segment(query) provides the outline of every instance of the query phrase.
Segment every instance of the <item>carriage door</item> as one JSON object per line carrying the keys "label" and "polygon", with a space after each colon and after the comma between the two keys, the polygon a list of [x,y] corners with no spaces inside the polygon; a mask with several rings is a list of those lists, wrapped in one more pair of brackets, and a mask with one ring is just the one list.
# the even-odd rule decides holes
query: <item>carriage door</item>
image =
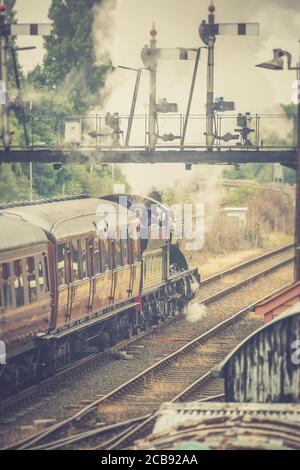
{"label": "carriage door", "polygon": [[72,274],[72,250],[71,243],[67,243],[69,244],[66,244],[66,273],[67,273],[66,277],[68,289],[67,303],[66,322],[68,322],[71,320],[72,308],[74,302],[75,294],[75,287],[73,283]]}
{"label": "carriage door", "polygon": [[138,241],[132,238],[129,238],[130,258],[131,261],[130,276],[129,297],[132,297],[134,294],[134,289],[136,278],[136,263],[138,258],[137,257],[137,245]]}
{"label": "carriage door", "polygon": [[111,282],[110,302],[114,304],[115,293],[117,284],[117,280],[118,274],[116,270],[115,255],[115,245],[114,240],[110,240],[109,242],[110,252],[110,263],[112,276],[111,281]]}
{"label": "carriage door", "polygon": [[63,242],[56,245],[56,265],[57,285],[58,289],[57,294],[57,326],[67,322],[69,317],[69,284],[67,262],[67,244]]}
{"label": "carriage door", "polygon": [[88,251],[88,262],[89,282],[90,280],[89,287],[89,295],[88,308],[88,312],[91,312],[93,309],[94,300],[96,287],[95,275],[100,271],[97,270],[96,261],[96,255],[95,257],[93,252],[98,253],[98,257],[99,255],[99,246],[97,251],[95,246],[93,245],[97,242],[92,239],[88,239],[87,243]]}

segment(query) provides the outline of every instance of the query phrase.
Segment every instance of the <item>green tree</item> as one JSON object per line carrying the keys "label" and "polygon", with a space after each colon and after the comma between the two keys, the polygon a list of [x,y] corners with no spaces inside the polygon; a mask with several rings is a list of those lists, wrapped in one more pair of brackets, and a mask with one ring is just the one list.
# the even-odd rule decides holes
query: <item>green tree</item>
{"label": "green tree", "polygon": [[[101,65],[96,65],[96,61],[92,33],[93,7],[101,4],[103,0],[52,0],[49,17],[53,24],[53,35],[45,39],[45,55],[42,65],[38,65],[25,77],[21,76],[25,98],[28,91],[34,97],[32,113],[27,113],[29,134],[34,144],[48,147],[60,145],[63,132],[63,123],[67,116],[83,113],[100,102],[101,95],[107,72],[112,68],[109,60]],[[41,198],[84,193],[97,197],[113,192],[111,167],[80,165],[64,166],[57,172],[50,164],[33,164],[33,179],[34,197]],[[28,199],[29,193],[29,164],[13,164],[0,167],[0,202]],[[23,131],[20,121],[11,113],[11,129],[13,133],[13,143],[19,145],[23,143]],[[6,0],[7,12],[7,21],[12,22],[16,20],[16,14],[14,8],[16,0]],[[127,183],[119,167],[115,165],[114,174],[115,182]],[[112,8],[116,0],[110,0]]]}
{"label": "green tree", "polygon": [[18,174],[18,172],[14,166],[9,164],[1,164],[0,169],[0,202],[8,202],[21,199],[28,199],[29,193],[29,185],[27,177],[21,174]]}
{"label": "green tree", "polygon": [[[87,194],[93,197],[100,197],[113,191],[113,185],[111,169],[109,167],[82,165],[68,165],[62,166],[60,170],[56,171],[50,164],[33,164],[33,177],[34,189],[39,197],[52,197],[66,195],[70,195]],[[115,182],[121,183],[125,183],[127,192],[130,189],[119,167],[115,167],[114,172],[114,176]]]}
{"label": "green tree", "polygon": [[[53,0],[49,12],[49,18],[53,24],[53,35],[45,39],[46,54],[42,66],[38,66],[28,74],[28,81],[36,86],[50,89],[58,89],[63,88],[64,93],[74,112],[83,113],[91,106],[99,103],[101,90],[105,82],[106,74],[111,68],[111,63],[96,65],[93,36],[92,31],[93,27],[93,6],[102,4],[102,0]],[[115,2],[112,0],[112,7]]]}

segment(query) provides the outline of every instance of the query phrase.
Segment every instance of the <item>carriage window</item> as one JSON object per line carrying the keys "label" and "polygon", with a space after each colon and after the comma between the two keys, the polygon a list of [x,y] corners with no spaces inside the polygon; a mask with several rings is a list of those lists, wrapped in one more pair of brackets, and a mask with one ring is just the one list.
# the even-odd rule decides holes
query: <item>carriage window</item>
{"label": "carriage window", "polygon": [[38,282],[40,289],[41,292],[45,292],[45,286],[44,275],[43,266],[41,261],[39,261],[38,264]]}
{"label": "carriage window", "polygon": [[101,272],[101,268],[100,251],[99,241],[100,240],[96,239],[94,241],[94,274],[97,274]]}
{"label": "carriage window", "polygon": [[0,267],[0,307],[5,308],[11,306],[12,302],[11,290],[10,281],[10,267],[9,263],[3,263]]}
{"label": "carriage window", "polygon": [[45,291],[48,292],[49,292],[50,288],[49,279],[48,265],[48,261],[47,256],[44,256],[44,266],[45,272],[44,270],[45,278],[45,287],[46,287]]}
{"label": "carriage window", "polygon": [[110,270],[110,251],[109,246],[110,242],[109,238],[104,238],[106,239],[101,240],[101,247],[102,263],[103,271],[107,271]]}
{"label": "carriage window", "polygon": [[24,286],[23,281],[22,264],[21,260],[17,260],[15,261],[14,262],[14,284],[16,299],[16,307],[19,307],[24,305]]}
{"label": "carriage window", "polygon": [[88,277],[88,264],[87,245],[87,241],[86,239],[80,241],[81,245],[81,278],[83,279]]}
{"label": "carriage window", "polygon": [[65,244],[62,244],[57,246],[57,264],[58,282],[58,286],[60,286],[64,284],[66,284],[66,278],[65,259],[65,251],[66,249]]}
{"label": "carriage window", "polygon": [[73,281],[77,281],[80,277],[79,266],[79,260],[78,241],[72,241],[70,244],[72,248],[72,276]]}
{"label": "carriage window", "polygon": [[34,257],[27,257],[26,265],[27,275],[27,283],[28,287],[29,303],[33,303],[37,301],[37,288],[35,270],[35,262]]}
{"label": "carriage window", "polygon": [[122,264],[124,265],[128,265],[129,263],[128,254],[129,256],[128,249],[128,245],[127,230],[121,232],[121,242],[122,260]]}
{"label": "carriage window", "polygon": [[47,259],[46,255],[42,258],[44,259],[39,261],[38,266],[38,284],[39,282],[40,291],[43,293],[49,292],[48,272]]}
{"label": "carriage window", "polygon": [[121,246],[121,243],[119,239],[117,239],[114,241],[114,245],[115,263],[115,267],[119,267],[122,266]]}

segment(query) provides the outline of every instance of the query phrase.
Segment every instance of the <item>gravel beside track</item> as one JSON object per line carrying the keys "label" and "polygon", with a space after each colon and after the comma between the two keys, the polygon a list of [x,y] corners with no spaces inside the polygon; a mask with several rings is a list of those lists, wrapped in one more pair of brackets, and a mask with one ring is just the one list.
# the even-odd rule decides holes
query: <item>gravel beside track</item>
{"label": "gravel beside track", "polygon": [[[44,427],[53,423],[53,419],[61,420],[69,417],[89,403],[118,387],[162,358],[167,356],[220,322],[250,304],[291,282],[293,274],[292,262],[243,286],[238,291],[233,291],[201,308],[200,318],[193,324],[185,318],[174,319],[170,324],[162,324],[161,328],[128,346],[126,351],[130,359],[126,360],[117,359],[101,364],[96,370],[92,369],[77,380],[75,376],[67,382],[36,400],[32,405],[23,409],[16,413],[4,415],[2,419],[2,446],[19,440],[27,435],[33,434]],[[101,418],[106,425],[117,421],[118,417],[111,412]],[[204,398],[220,390],[217,386],[199,396]],[[261,324],[261,320],[255,318],[255,328],[257,322]],[[137,414],[141,416],[141,410]]]}

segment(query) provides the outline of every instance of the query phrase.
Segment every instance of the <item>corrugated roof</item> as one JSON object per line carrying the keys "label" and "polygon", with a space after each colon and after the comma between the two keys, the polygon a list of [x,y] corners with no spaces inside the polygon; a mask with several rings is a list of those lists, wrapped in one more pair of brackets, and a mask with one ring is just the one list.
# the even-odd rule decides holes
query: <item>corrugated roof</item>
{"label": "corrugated roof", "polygon": [[284,321],[288,318],[296,315],[300,315],[300,302],[297,302],[296,304],[289,308],[283,313],[281,314],[252,333],[246,338],[235,348],[228,354],[225,358],[215,369],[216,375],[221,374],[226,365],[239,350],[244,347],[245,344],[250,341],[253,337],[257,335],[262,331],[269,328],[272,328],[274,324],[279,322]]}
{"label": "corrugated roof", "polygon": [[41,228],[24,221],[16,217],[2,214],[0,214],[0,253],[13,250],[22,247],[26,247],[43,243],[47,243],[47,237],[44,232]]}
{"label": "corrugated roof", "polygon": [[191,402],[189,403],[166,403],[162,405],[158,413],[152,433],[144,439],[136,441],[134,450],[196,450],[255,449],[299,449],[300,443],[299,433],[300,427],[300,404],[272,403],[203,403]]}

